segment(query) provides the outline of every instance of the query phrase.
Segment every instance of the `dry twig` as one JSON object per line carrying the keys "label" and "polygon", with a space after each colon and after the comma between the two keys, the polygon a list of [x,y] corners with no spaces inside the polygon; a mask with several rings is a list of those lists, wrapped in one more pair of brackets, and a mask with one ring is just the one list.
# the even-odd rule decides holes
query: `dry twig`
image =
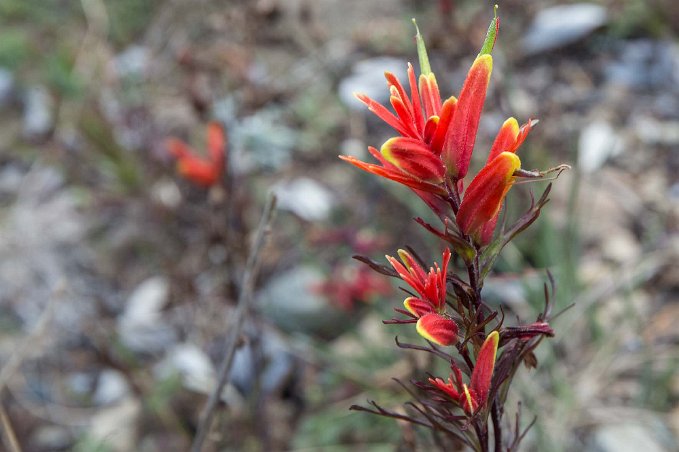
{"label": "dry twig", "polygon": [[247,311],[247,306],[251,300],[254,284],[260,261],[261,253],[272,222],[276,203],[276,196],[271,194],[268,200],[256,231],[255,239],[244,270],[237,306],[233,316],[230,328],[231,334],[227,343],[227,349],[224,354],[224,358],[218,374],[218,383],[210,396],[202,413],[198,429],[191,448],[192,452],[197,452],[201,451],[206,436],[210,429],[215,410],[228,379],[243,323],[244,316]]}
{"label": "dry twig", "polygon": [[8,450],[12,452],[21,452],[21,449],[12,426],[9,418],[1,402],[0,403],[0,422],[2,425],[3,436],[4,442]]}

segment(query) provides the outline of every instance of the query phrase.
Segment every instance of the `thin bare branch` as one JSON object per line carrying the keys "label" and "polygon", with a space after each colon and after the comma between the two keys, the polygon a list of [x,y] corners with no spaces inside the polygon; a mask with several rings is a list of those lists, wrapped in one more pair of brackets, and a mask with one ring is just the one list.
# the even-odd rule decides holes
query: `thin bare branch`
{"label": "thin bare branch", "polygon": [[2,425],[3,436],[4,442],[7,448],[11,452],[21,452],[21,448],[18,441],[15,433],[10,421],[9,417],[6,412],[1,402],[0,405],[0,422]]}
{"label": "thin bare branch", "polygon": [[242,327],[244,317],[251,299],[258,270],[261,256],[261,252],[265,245],[274,215],[276,203],[276,195],[270,194],[268,200],[256,231],[255,238],[244,271],[237,306],[228,329],[231,333],[218,376],[218,383],[210,396],[202,413],[198,429],[191,448],[192,452],[198,452],[202,450],[203,444],[211,426],[214,413],[229,376]]}

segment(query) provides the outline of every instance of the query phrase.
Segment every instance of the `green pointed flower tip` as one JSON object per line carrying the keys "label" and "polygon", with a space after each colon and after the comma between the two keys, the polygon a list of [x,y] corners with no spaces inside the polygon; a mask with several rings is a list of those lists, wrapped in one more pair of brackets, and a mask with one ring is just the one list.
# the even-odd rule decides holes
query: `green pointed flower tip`
{"label": "green pointed flower tip", "polygon": [[498,5],[494,5],[494,17],[489,26],[487,32],[482,48],[479,54],[479,56],[486,54],[491,54],[496,40],[499,29],[499,25],[500,21],[497,14]]}
{"label": "green pointed flower tip", "polygon": [[424,41],[416,22],[414,17],[412,20],[416,30],[416,36],[415,36],[420,67],[421,75],[427,75],[432,73]]}

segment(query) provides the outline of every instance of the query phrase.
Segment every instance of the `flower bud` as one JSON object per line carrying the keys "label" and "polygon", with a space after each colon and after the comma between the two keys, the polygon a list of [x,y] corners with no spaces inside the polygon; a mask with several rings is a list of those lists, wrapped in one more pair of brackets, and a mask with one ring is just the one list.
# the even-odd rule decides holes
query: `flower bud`
{"label": "flower bud", "polygon": [[432,153],[430,149],[419,140],[405,137],[396,137],[390,139],[385,142],[380,151],[383,157],[390,163],[409,175],[423,181],[437,184],[443,182],[445,174],[445,170],[442,162],[440,158]]}
{"label": "flower bud", "polygon": [[423,315],[418,321],[416,325],[416,330],[421,336],[430,341],[442,346],[447,346],[455,344],[457,340],[458,327],[454,320],[442,316],[433,312]]}
{"label": "flower bud", "polygon": [[446,166],[447,173],[455,179],[462,179],[467,173],[474,145],[480,118],[492,70],[493,60],[491,54],[484,54],[477,57],[470,69],[461,91],[443,147],[442,158]]}
{"label": "flower bud", "polygon": [[518,156],[510,152],[503,152],[482,169],[472,181],[465,192],[464,197],[456,217],[457,224],[465,235],[477,236],[484,225],[497,214],[508,191],[514,183],[513,173],[520,168],[521,163]]}

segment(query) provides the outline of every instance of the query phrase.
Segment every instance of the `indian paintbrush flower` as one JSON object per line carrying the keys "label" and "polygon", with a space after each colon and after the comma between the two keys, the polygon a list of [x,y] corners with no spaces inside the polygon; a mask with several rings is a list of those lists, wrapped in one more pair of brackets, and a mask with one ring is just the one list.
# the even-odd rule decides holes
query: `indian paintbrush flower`
{"label": "indian paintbrush flower", "polygon": [[[492,70],[492,52],[499,28],[499,19],[495,17],[489,27],[482,49],[470,69],[458,98],[452,97],[442,101],[436,77],[431,68],[423,39],[416,24],[416,40],[421,73],[417,79],[413,66],[408,64],[408,93],[398,78],[390,72],[385,73],[393,112],[366,95],[356,95],[369,109],[393,128],[400,135],[389,139],[382,145],[380,151],[370,146],[369,151],[379,164],[367,163],[350,156],[339,156],[344,160],[368,172],[396,181],[413,189],[440,218],[445,219],[446,204],[450,201],[450,187],[455,187],[462,199],[457,223],[464,235],[472,235],[477,245],[487,245],[492,238],[501,206],[507,191],[514,181],[514,177],[505,173],[509,167],[520,169],[520,159],[506,156],[498,160],[494,160],[503,152],[515,153],[535,122],[530,121],[519,128],[515,118],[509,118],[502,126],[491,148],[486,165],[471,182],[470,187],[464,194],[462,180],[468,172],[482,110]],[[481,198],[485,202],[480,206],[476,206]]]}
{"label": "indian paintbrush flower", "polygon": [[[394,74],[385,73],[393,111],[364,95],[356,95],[369,109],[394,129],[398,135],[387,140],[379,149],[368,147],[377,163],[366,163],[348,155],[340,158],[366,171],[408,186],[437,214],[443,224],[442,230],[417,217],[415,221],[453,249],[445,248],[440,266],[436,263],[426,271],[414,253],[398,250],[400,260],[386,255],[393,270],[363,257],[358,258],[382,274],[398,277],[412,289],[403,303],[405,309],[394,309],[407,318],[384,320],[388,324],[416,324],[416,331],[430,342],[425,346],[396,342],[401,348],[428,352],[450,363],[452,371],[447,381],[432,376],[427,382],[415,382],[425,397],[407,405],[404,412],[390,411],[371,401],[375,410],[358,406],[351,408],[407,421],[435,430],[437,439],[446,434],[450,443],[436,442],[445,451],[463,444],[477,451],[488,452],[493,439],[495,450],[515,449],[524,435],[517,420],[514,432],[503,432],[502,419],[509,385],[520,364],[537,365],[534,350],[542,339],[555,335],[550,325],[550,294],[545,285],[545,308],[534,323],[505,327],[503,310],[488,303],[481,294],[484,282],[501,250],[511,239],[537,219],[548,198],[549,189],[512,225],[501,233],[495,244],[491,243],[505,198],[519,177],[538,179],[551,172],[559,172],[567,166],[560,166],[543,172],[523,170],[517,151],[537,121],[531,120],[521,126],[514,117],[502,124],[492,145],[485,164],[467,185],[464,180],[468,174],[480,118],[493,66],[492,52],[500,23],[496,16],[490,25],[482,49],[469,70],[459,96],[442,100],[436,78],[431,69],[423,39],[416,24],[416,41],[421,73],[417,79],[412,65],[408,65],[408,92]],[[466,275],[448,271],[449,264],[456,266]]]}
{"label": "indian paintbrush flower", "polygon": [[442,157],[449,175],[456,180],[462,179],[467,173],[471,158],[481,114],[492,69],[492,56],[487,53],[476,58],[468,74],[459,97],[456,108],[448,129],[442,152]]}
{"label": "indian paintbrush flower", "polygon": [[[539,121],[535,120],[530,120],[519,128],[516,118],[510,117],[502,125],[491,148],[486,164],[487,165],[502,152],[510,152],[515,153],[521,145],[534,125]],[[477,234],[477,241],[482,245],[487,245],[492,239],[499,216],[499,210],[495,215],[483,225],[479,234]]]}
{"label": "indian paintbrush flower", "polygon": [[204,157],[197,155],[195,151],[182,140],[175,138],[170,138],[166,140],[166,146],[169,152],[177,161],[177,169],[178,173],[188,180],[200,186],[207,187],[217,184],[223,174],[225,162],[225,156],[226,136],[223,127],[216,122],[210,122],[207,128],[207,140],[206,145],[208,152],[208,156]]}
{"label": "indian paintbrush flower", "polygon": [[[403,173],[398,175],[379,169],[379,165],[367,164],[349,156],[340,157],[362,169],[415,188],[412,183],[407,183],[408,176],[414,179],[439,184],[443,181],[441,168],[455,180],[461,179],[466,175],[470,161],[483,105],[492,69],[492,51],[499,27],[499,22],[496,17],[492,22],[479,55],[474,62],[463,85],[459,98],[451,97],[442,102],[435,75],[431,70],[424,42],[416,25],[416,40],[421,73],[417,81],[412,65],[408,63],[409,96],[397,77],[389,72],[385,73],[390,96],[390,102],[395,113],[364,94],[355,95],[369,109],[398,132],[400,136],[409,140],[398,142],[400,151],[397,156],[388,152],[394,143],[393,138],[387,142],[387,156],[383,145],[382,155]],[[384,165],[383,159],[370,152]]]}
{"label": "indian paintbrush flower", "polygon": [[446,315],[446,298],[447,270],[451,255],[450,250],[443,251],[441,268],[436,262],[427,274],[420,265],[407,251],[399,250],[398,253],[402,263],[390,256],[385,256],[402,279],[414,289],[418,296],[412,296],[404,299],[404,306],[409,314],[417,320],[416,330],[423,337],[437,344],[445,346],[454,344],[457,340],[458,327],[454,320]]}
{"label": "indian paintbrush flower", "polygon": [[496,217],[507,193],[515,181],[514,172],[520,168],[521,163],[519,158],[516,154],[509,152],[502,152],[483,168],[472,181],[466,191],[456,218],[457,223],[464,234],[474,236],[476,241],[480,242],[480,233],[484,225]]}
{"label": "indian paintbrush flower", "polygon": [[440,378],[429,378],[429,382],[437,389],[446,394],[462,407],[467,414],[472,415],[486,404],[490,390],[499,342],[499,335],[497,331],[493,331],[488,335],[480,349],[471,376],[469,385],[463,383],[461,372],[457,366],[453,364],[452,368],[453,372],[446,383]]}

